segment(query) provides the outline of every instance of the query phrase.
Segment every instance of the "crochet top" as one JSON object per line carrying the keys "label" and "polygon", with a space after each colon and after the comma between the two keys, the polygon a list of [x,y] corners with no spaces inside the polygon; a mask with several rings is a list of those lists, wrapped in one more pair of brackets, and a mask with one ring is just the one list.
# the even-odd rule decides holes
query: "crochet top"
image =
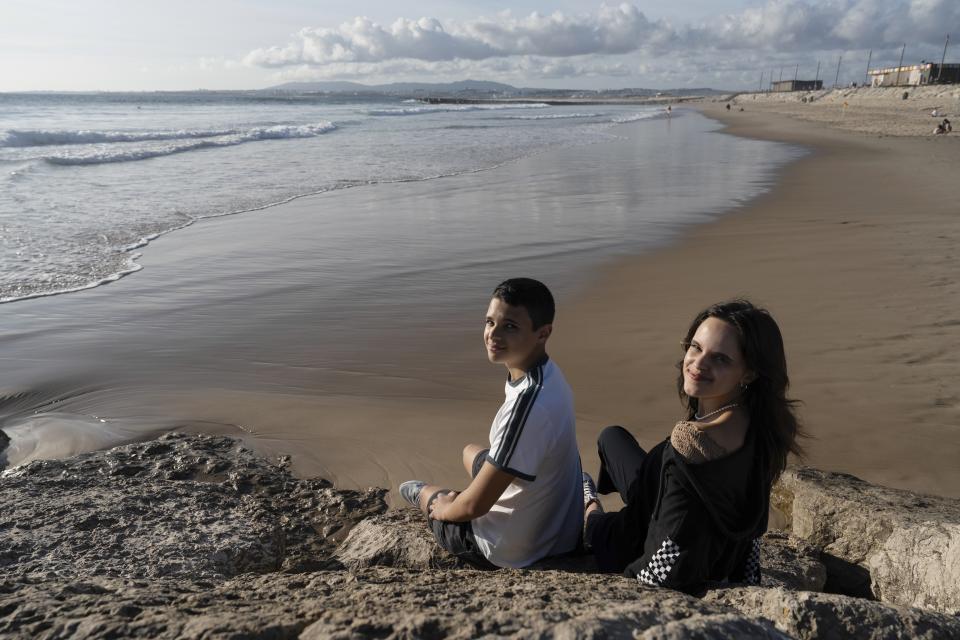
{"label": "crochet top", "polygon": [[730,452],[707,435],[705,431],[697,428],[693,422],[685,421],[679,421],[674,428],[670,437],[671,445],[684,459],[689,464],[700,464],[727,456]]}

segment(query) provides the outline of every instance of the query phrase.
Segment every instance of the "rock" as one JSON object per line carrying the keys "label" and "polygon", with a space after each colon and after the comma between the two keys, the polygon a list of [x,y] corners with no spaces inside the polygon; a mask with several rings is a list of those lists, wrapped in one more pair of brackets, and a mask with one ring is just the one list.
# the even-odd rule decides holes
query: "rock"
{"label": "rock", "polygon": [[63,460],[38,461],[7,471],[0,484],[0,530],[0,568],[5,576],[13,575],[71,579],[99,576],[208,579],[223,579],[242,573],[314,568],[331,564],[330,552],[344,538],[355,522],[386,509],[383,490],[363,492],[337,491],[323,480],[300,480],[261,459],[230,438],[171,434],[151,442],[134,444]]}
{"label": "rock", "polygon": [[816,545],[782,533],[769,533],[763,541],[764,584],[776,587],[716,589],[701,600],[678,592],[648,588],[622,576],[597,574],[591,556],[552,558],[525,570],[481,571],[462,566],[435,544],[420,515],[413,509],[385,512],[384,490],[340,491],[324,481],[292,478],[284,464],[269,464],[229,438],[172,434],[156,440],[56,461],[39,461],[5,472],[0,481],[0,637],[93,639],[122,637],[238,639],[335,638],[470,638],[480,636],[527,638],[729,638],[847,637],[867,627],[874,638],[956,636],[956,617],[848,597],[787,590],[784,586],[816,588],[824,579]]}
{"label": "rock", "polygon": [[305,575],[277,574],[236,578],[212,588],[154,580],[149,583],[106,578],[93,588],[52,582],[20,587],[15,593],[0,588],[0,634],[4,637],[42,638],[48,637],[253,638],[449,637],[469,638],[484,634],[522,638],[544,637],[581,638],[616,637],[679,638],[783,638],[768,621],[756,621],[678,593],[638,588],[633,581],[618,577],[556,573],[466,571],[432,574],[379,567],[351,574],[344,572],[315,572]]}
{"label": "rock", "polygon": [[960,617],[914,608],[886,604],[842,595],[750,587],[740,587],[713,591],[705,597],[707,601],[731,606],[748,617],[759,617],[772,621],[779,630],[801,640],[825,640],[853,638],[867,640],[890,640],[906,638],[928,640],[960,637]]}
{"label": "rock", "polygon": [[960,613],[960,504],[960,500],[925,495],[873,485],[849,475],[801,468],[787,470],[773,491],[772,503],[786,515],[789,531],[824,550],[823,559],[828,571],[827,590],[876,598],[884,602],[917,607],[948,613]]}
{"label": "rock", "polygon": [[0,637],[73,638],[138,637],[161,638],[203,637],[209,639],[244,638],[470,638],[487,635],[520,638],[787,638],[768,621],[749,619],[726,605],[707,602],[676,592],[643,587],[625,577],[545,571],[519,571],[437,570],[430,572],[376,567],[349,572],[340,570],[290,574],[277,573],[239,576],[218,584],[199,584],[169,579],[139,580],[103,578],[82,582],[28,581],[12,592],[4,582],[0,584]]}
{"label": "rock", "polygon": [[761,586],[766,587],[780,587],[793,590],[812,591],[822,591],[826,582],[827,576],[826,566],[820,560],[820,549],[801,539],[783,532],[768,532],[762,537],[761,552]]}
{"label": "rock", "polygon": [[666,640],[687,640],[692,638],[785,639],[789,637],[763,621],[749,620],[738,615],[727,613],[704,614],[664,621],[663,611],[657,610],[646,601],[628,604],[618,604],[554,626],[539,633],[531,633],[529,637],[590,638],[628,638]]}
{"label": "rock", "polygon": [[427,527],[424,516],[413,508],[404,508],[366,519],[352,529],[343,544],[336,550],[334,557],[347,567],[352,569],[374,566],[388,566],[400,568],[417,569],[452,568],[465,566],[456,558],[438,546]]}
{"label": "rock", "polygon": [[[421,570],[463,568],[470,568],[469,564],[461,561],[441,548],[436,542],[422,515],[414,508],[404,508],[366,519],[354,527],[340,547],[334,552],[334,557],[347,568],[354,569],[375,566],[385,566]],[[544,559],[534,565],[534,569],[584,573],[598,573],[598,568],[592,555],[572,555]]]}
{"label": "rock", "polygon": [[10,437],[2,430],[0,430],[0,471],[4,470],[7,465],[6,449],[10,441]]}

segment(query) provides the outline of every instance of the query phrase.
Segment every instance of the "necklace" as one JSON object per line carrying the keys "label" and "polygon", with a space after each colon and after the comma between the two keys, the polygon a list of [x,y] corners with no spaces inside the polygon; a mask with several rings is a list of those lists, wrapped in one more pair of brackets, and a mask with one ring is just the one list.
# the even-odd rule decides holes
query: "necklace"
{"label": "necklace", "polygon": [[701,421],[725,411],[739,406],[739,403],[730,403],[704,415],[693,415],[697,421]]}

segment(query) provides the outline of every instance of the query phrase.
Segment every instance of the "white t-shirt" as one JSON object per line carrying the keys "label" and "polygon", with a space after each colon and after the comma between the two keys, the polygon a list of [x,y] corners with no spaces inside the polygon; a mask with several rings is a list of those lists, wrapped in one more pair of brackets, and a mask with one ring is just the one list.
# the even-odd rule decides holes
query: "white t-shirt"
{"label": "white t-shirt", "polygon": [[490,562],[498,566],[515,568],[524,567],[546,556],[565,553],[576,549],[582,530],[583,510],[581,467],[575,432],[575,419],[572,393],[561,371],[551,360],[544,358],[520,380],[505,384],[505,400],[493,421],[490,432],[490,450],[486,461],[516,477],[488,513],[472,521],[473,532],[481,551]]}

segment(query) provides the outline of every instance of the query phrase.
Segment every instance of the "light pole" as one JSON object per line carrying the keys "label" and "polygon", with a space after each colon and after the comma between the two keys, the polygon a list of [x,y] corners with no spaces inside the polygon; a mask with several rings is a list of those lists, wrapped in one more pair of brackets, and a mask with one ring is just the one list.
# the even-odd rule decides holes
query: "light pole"
{"label": "light pole", "polygon": [[899,82],[901,73],[902,65],[905,49],[905,42],[903,46],[901,52],[900,61],[898,65],[895,85],[899,87]]}
{"label": "light pole", "polygon": [[949,43],[949,34],[947,34],[944,48],[940,66],[938,69],[937,82],[939,83],[941,78],[943,66],[944,66],[948,43]]}

